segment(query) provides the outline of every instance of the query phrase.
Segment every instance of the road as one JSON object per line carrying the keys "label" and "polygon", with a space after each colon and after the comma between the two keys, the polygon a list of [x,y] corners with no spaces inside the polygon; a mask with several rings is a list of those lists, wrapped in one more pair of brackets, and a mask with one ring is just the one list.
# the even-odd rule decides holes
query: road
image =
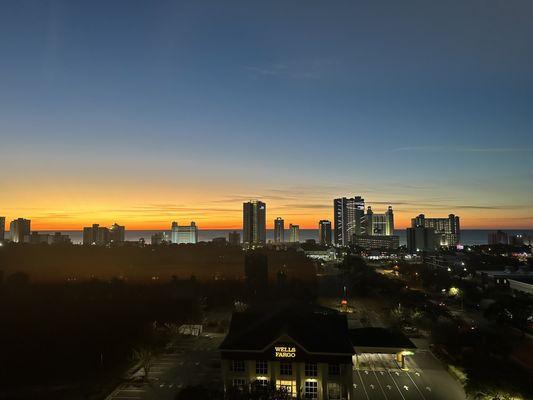
{"label": "road", "polygon": [[461,400],[466,399],[463,389],[449,374],[443,367],[439,360],[434,357],[429,350],[420,350],[414,355],[406,359],[407,370],[401,370],[396,363],[393,355],[364,355],[360,357],[359,367],[354,369],[354,400]]}
{"label": "road", "polygon": [[209,334],[198,337],[184,337],[175,344],[165,353],[157,357],[149,373],[149,378],[147,382],[141,382],[142,372],[138,371],[132,377],[132,381],[121,384],[105,400],[173,400],[180,389],[188,385],[193,385],[208,382],[218,387],[221,387],[220,360],[217,348],[225,335],[219,334]]}

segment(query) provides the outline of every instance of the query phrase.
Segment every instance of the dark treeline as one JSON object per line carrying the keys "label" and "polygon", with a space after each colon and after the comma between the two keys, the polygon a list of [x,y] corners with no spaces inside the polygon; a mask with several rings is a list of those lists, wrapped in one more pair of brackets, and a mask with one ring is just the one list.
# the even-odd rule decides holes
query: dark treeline
{"label": "dark treeline", "polygon": [[70,284],[30,284],[20,276],[15,279],[7,279],[0,290],[0,312],[2,316],[0,334],[2,349],[0,353],[0,381],[3,389],[44,385],[48,386],[87,383],[104,375],[108,377],[118,372],[117,368],[126,366],[130,360],[133,348],[144,346],[154,348],[165,340],[157,325],[201,322],[203,309],[207,306],[202,304],[202,292],[209,290],[214,301],[221,303],[229,300],[229,292],[238,293],[238,284],[224,283],[224,288],[205,288],[193,280],[150,285],[128,284],[118,280],[107,282],[98,281]]}
{"label": "dark treeline", "polygon": [[[178,326],[185,323],[199,323],[209,330],[223,332],[228,326],[230,312],[238,302],[251,302],[250,291],[244,278],[244,252],[238,247],[201,244],[196,246],[124,247],[112,248],[73,246],[35,246],[11,245],[2,247],[0,253],[0,344],[0,398],[73,398],[101,398],[123,378],[125,370],[133,365],[132,355],[139,347],[161,352],[175,334]],[[302,252],[266,250],[262,253],[268,258],[268,290],[261,294],[263,302],[286,297],[314,298],[315,268]]]}
{"label": "dark treeline", "polygon": [[[149,281],[155,279],[168,282],[174,275],[180,278],[187,278],[193,275],[199,280],[224,279],[242,279],[244,275],[244,251],[238,246],[221,245],[210,243],[200,243],[195,245],[138,246],[128,245],[117,247],[81,246],[67,245],[26,245],[8,244],[0,249],[0,268],[5,276],[20,271],[30,274],[32,282],[63,282],[68,279],[87,280],[95,277],[108,280],[117,277],[131,281]],[[289,277],[304,280],[314,280],[314,271],[312,263],[306,258],[304,254],[293,249],[285,251],[268,250],[270,279],[274,280],[278,271],[282,268]]]}

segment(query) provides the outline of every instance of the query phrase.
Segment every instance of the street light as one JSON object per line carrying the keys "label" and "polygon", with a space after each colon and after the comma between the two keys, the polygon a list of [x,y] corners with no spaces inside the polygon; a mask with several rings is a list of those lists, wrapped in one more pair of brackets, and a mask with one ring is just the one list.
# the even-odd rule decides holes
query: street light
{"label": "street light", "polygon": [[448,292],[450,296],[454,297],[458,297],[461,301],[461,310],[463,310],[463,292],[460,288],[456,287],[451,287]]}

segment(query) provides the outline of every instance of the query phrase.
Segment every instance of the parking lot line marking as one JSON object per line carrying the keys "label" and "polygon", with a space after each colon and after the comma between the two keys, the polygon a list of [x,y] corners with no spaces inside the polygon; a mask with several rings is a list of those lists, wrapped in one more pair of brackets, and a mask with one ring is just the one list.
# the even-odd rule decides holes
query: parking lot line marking
{"label": "parking lot line marking", "polygon": [[357,372],[359,376],[364,393],[368,400],[370,400],[370,398],[366,390],[365,385],[359,370],[357,370]]}
{"label": "parking lot line marking", "polygon": [[[388,372],[390,377],[397,389],[399,393],[402,398],[403,399],[405,400],[405,398],[397,383],[394,379],[393,375],[391,374],[389,370],[386,372]],[[399,374],[398,375],[399,377]]]}
{"label": "parking lot line marking", "polygon": [[419,389],[417,385],[408,372],[406,372],[407,375],[417,390],[421,396],[423,400],[427,400],[426,399],[424,395],[420,389]]}
{"label": "parking lot line marking", "polygon": [[[385,398],[386,399],[388,400],[388,397],[385,392],[378,377],[376,373],[376,371],[373,371],[379,386]],[[381,370],[380,372],[382,372]],[[383,374],[382,375],[383,377]]]}
{"label": "parking lot line marking", "polygon": [[117,396],[113,396],[112,399],[136,399],[138,400],[143,398],[141,397],[127,396],[119,395],[115,395]]}

